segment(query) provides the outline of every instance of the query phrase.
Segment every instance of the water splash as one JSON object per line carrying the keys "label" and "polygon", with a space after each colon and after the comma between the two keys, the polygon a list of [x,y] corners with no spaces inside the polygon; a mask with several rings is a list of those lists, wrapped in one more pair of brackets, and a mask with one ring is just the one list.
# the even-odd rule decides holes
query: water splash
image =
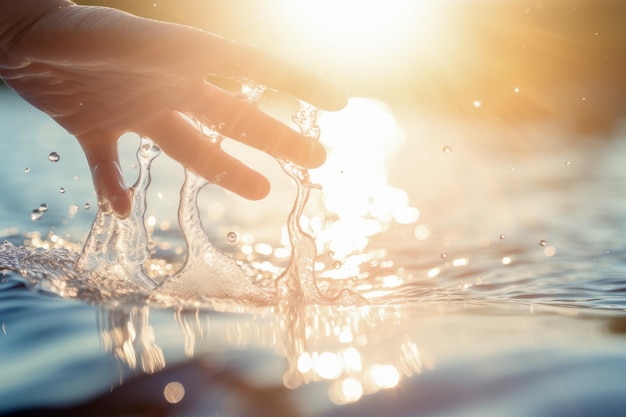
{"label": "water splash", "polygon": [[[225,299],[255,305],[278,305],[280,311],[297,320],[298,313],[292,310],[304,304],[366,304],[366,299],[346,289],[330,297],[317,286],[314,268],[317,252],[315,240],[302,230],[300,222],[311,188],[320,188],[312,183],[306,169],[291,162],[279,160],[281,167],[296,183],[295,202],[286,222],[292,253],[288,266],[271,285],[256,285],[253,272],[247,273],[237,261],[212,245],[202,225],[197,204],[198,194],[209,181],[186,169],[184,183],[181,190],[178,220],[187,245],[186,260],[175,274],[162,274],[160,279],[148,273],[151,256],[149,235],[145,221],[147,191],[151,181],[151,164],[162,151],[148,138],[142,137],[137,154],[139,176],[132,189],[132,209],[130,215],[123,219],[114,214],[108,202],[101,201],[90,232],[80,254],[19,248],[7,243],[0,248],[0,267],[18,271],[36,287],[48,289],[67,297],[81,298],[91,302],[119,304],[123,301],[143,304],[147,302],[165,306],[178,305],[213,305],[216,299]],[[293,119],[304,136],[318,140],[320,132],[317,123],[317,109],[302,102]],[[266,88],[245,81],[236,97],[253,103],[259,100]],[[208,140],[217,143],[224,139],[214,126],[193,117],[189,116]],[[234,231],[227,240],[233,244],[239,239]],[[39,217],[45,210],[43,206],[36,210]]]}
{"label": "water splash", "polygon": [[172,276],[166,277],[157,289],[158,293],[189,300],[199,297],[208,298],[228,298],[254,304],[267,304],[273,296],[273,291],[256,286],[234,259],[216,248],[211,244],[201,222],[197,205],[197,194],[209,182],[192,171],[186,170],[184,184],[181,191],[179,211],[179,220],[187,245],[187,257],[181,269]]}
{"label": "water splash", "polygon": [[[314,264],[317,253],[315,241],[311,236],[304,232],[300,224],[302,213],[309,197],[310,189],[319,187],[311,182],[308,170],[292,162],[278,159],[282,168],[296,183],[297,191],[295,201],[287,221],[289,237],[293,252],[286,270],[279,278],[277,282],[277,302],[297,302],[301,299],[306,303],[324,303],[363,304],[367,302],[361,296],[348,290],[343,290],[334,297],[328,297],[322,293],[316,284],[314,269]],[[302,134],[315,140],[319,139],[320,132],[317,122],[317,110],[312,106],[306,103],[300,103],[300,109],[293,116],[293,120],[298,126]]]}
{"label": "water splash", "polygon": [[137,181],[133,187],[132,210],[127,218],[122,219],[113,213],[108,202],[101,202],[90,232],[80,257],[76,265],[76,271],[84,274],[94,271],[113,280],[123,281],[141,291],[154,289],[157,285],[145,272],[145,264],[150,258],[148,233],[145,226],[144,219],[146,208],[146,192],[151,181],[150,170],[152,161],[162,152],[150,139],[142,137],[137,154],[137,159],[140,165],[140,171]]}

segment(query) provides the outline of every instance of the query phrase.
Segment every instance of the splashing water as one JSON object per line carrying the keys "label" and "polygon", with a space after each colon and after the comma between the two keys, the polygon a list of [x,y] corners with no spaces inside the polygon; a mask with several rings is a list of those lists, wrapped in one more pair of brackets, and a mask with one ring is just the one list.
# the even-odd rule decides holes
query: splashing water
{"label": "splashing water", "polygon": [[[307,170],[289,161],[279,160],[281,167],[295,181],[297,189],[294,205],[287,219],[287,225],[292,252],[287,268],[275,281],[275,288],[258,285],[236,260],[213,246],[202,225],[197,204],[198,193],[209,182],[190,170],[185,170],[185,179],[181,190],[178,219],[187,247],[186,259],[178,271],[159,279],[147,273],[147,266],[151,261],[150,241],[145,222],[147,192],[151,181],[151,164],[162,151],[148,138],[142,136],[137,154],[139,173],[138,178],[132,189],[132,212],[124,219],[114,215],[108,202],[100,202],[97,213],[90,232],[80,254],[65,249],[35,250],[14,246],[6,241],[0,248],[0,267],[17,271],[37,288],[55,292],[66,297],[84,298],[92,302],[119,304],[124,299],[132,304],[149,302],[160,305],[211,304],[211,300],[226,299],[256,305],[275,305],[287,307],[286,313],[294,306],[305,304],[364,304],[366,299],[348,290],[344,290],[334,297],[329,297],[318,288],[314,271],[314,263],[317,252],[314,239],[303,231],[300,221],[311,188],[320,187],[312,184]],[[302,134],[317,141],[320,133],[317,123],[317,109],[302,102],[300,108],[292,117]],[[258,102],[264,91],[264,87],[245,82],[236,97],[251,102]],[[218,131],[189,115],[208,141],[219,142],[224,139]],[[237,240],[237,234],[227,237],[231,243]],[[46,210],[36,209],[38,217]]]}
{"label": "splashing water", "polygon": [[[279,160],[280,165],[287,174],[296,181],[297,193],[293,207],[288,217],[287,227],[293,252],[290,261],[286,270],[278,280],[277,287],[277,296],[279,300],[293,300],[302,297],[305,303],[326,303],[359,304],[367,302],[361,296],[348,290],[341,291],[336,297],[330,298],[321,293],[315,282],[314,263],[317,254],[315,240],[303,231],[300,225],[300,219],[309,197],[310,189],[319,187],[311,182],[307,170],[289,161]],[[294,114],[293,119],[300,129],[302,134],[316,140],[319,139],[320,132],[316,122],[317,116],[317,109],[305,103],[301,103],[299,111]]]}
{"label": "splashing water", "polygon": [[179,220],[187,245],[187,257],[182,267],[176,274],[165,278],[157,290],[159,294],[164,294],[185,299],[192,299],[199,296],[209,298],[229,298],[254,304],[267,304],[271,299],[273,293],[268,290],[254,285],[251,280],[233,258],[220,251],[211,244],[200,220],[197,204],[197,196],[202,187],[209,182],[191,171],[185,170],[185,181],[182,189],[179,210]]}
{"label": "splashing water", "polygon": [[150,252],[148,248],[148,235],[143,221],[146,208],[146,191],[151,181],[150,172],[151,162],[162,152],[149,138],[141,138],[141,143],[136,156],[141,168],[137,182],[134,186],[132,212],[127,218],[121,219],[113,214],[107,203],[101,203],[91,230],[76,266],[77,272],[86,273],[90,271],[98,271],[101,275],[126,282],[141,289],[150,290],[155,289],[156,283],[148,277],[144,269],[144,264],[150,257]]}

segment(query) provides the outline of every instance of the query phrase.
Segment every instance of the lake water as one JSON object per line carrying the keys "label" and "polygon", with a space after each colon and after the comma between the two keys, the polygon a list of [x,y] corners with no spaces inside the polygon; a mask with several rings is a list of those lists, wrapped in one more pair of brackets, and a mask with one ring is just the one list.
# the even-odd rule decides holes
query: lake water
{"label": "lake water", "polygon": [[[391,110],[375,100],[355,99],[347,111],[321,117],[322,141],[328,140],[329,159],[324,171],[312,172],[313,180],[322,183],[325,192],[314,192],[304,221],[318,243],[317,285],[329,295],[348,287],[371,301],[365,306],[304,304],[277,309],[218,300],[163,303],[136,298],[116,298],[113,287],[82,285],[77,291],[70,280],[47,281],[45,274],[64,258],[53,246],[78,250],[85,240],[97,207],[86,163],[77,144],[62,129],[7,90],[0,90],[1,173],[0,237],[19,248],[36,248],[21,275],[7,270],[0,282],[0,415],[329,416],[617,416],[626,410],[626,169],[626,133],[619,131],[605,137],[579,137],[551,125],[503,129],[436,118],[405,108]],[[272,178],[273,190],[267,200],[251,203],[209,186],[200,195],[199,207],[205,230],[214,245],[238,259],[259,285],[269,285],[290,259],[284,229],[295,189],[274,161],[226,143]],[[176,214],[183,170],[163,156],[154,161],[146,221],[152,233],[153,273],[171,274],[184,258],[185,243],[177,227]],[[123,167],[131,184],[137,174],[134,157],[137,138],[122,139]],[[58,162],[49,161],[51,151],[60,154]]]}

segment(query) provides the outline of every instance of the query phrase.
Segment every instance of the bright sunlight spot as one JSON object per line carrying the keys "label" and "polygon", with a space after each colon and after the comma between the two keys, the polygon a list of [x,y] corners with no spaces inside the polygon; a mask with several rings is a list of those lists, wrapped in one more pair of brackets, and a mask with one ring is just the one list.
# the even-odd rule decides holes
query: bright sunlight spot
{"label": "bright sunlight spot", "polygon": [[384,48],[389,49],[396,45],[401,43],[417,30],[421,34],[428,34],[434,25],[433,10],[436,2],[424,0],[285,0],[285,6],[293,20],[294,25],[302,32],[305,37],[314,39],[320,43],[341,48],[349,47],[352,54],[356,56],[377,49]]}
{"label": "bright sunlight spot", "polygon": [[363,249],[367,244],[370,237],[382,231],[392,222],[407,224],[417,221],[420,216],[419,210],[411,206],[406,192],[390,185],[387,180],[387,158],[399,149],[405,138],[404,134],[388,107],[381,101],[362,98],[352,98],[344,110],[334,113],[324,113],[319,120],[323,133],[321,140],[328,149],[327,161],[322,167],[311,172],[312,182],[322,185],[324,208],[338,219],[326,224],[323,230],[318,231],[316,238],[321,250],[331,250],[335,258],[343,262],[333,273],[334,278],[354,276],[356,265],[351,264],[349,255]]}
{"label": "bright sunlight spot", "polygon": [[368,381],[371,388],[376,389],[387,389],[395,387],[399,383],[400,375],[397,369],[392,365],[372,365],[368,370]]}

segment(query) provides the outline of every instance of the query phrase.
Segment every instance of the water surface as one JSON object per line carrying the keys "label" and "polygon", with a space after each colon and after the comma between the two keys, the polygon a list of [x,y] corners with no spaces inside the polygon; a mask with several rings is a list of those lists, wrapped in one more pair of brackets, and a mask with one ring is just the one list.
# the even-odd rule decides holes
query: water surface
{"label": "water surface", "polygon": [[[226,301],[180,307],[102,297],[104,288],[59,296],[59,288],[28,288],[34,282],[7,271],[0,285],[0,414],[47,415],[127,415],[300,415],[311,416],[416,415],[449,416],[614,416],[626,408],[626,336],[626,183],[621,156],[626,154],[626,144],[621,132],[605,138],[579,138],[548,125],[522,131],[479,127],[464,123],[419,118],[411,109],[386,110],[381,104],[365,100],[340,115],[328,115],[320,121],[323,134],[347,137],[347,150],[334,141],[326,172],[312,173],[312,179],[324,183],[327,195],[314,192],[307,208],[308,227],[318,242],[318,285],[330,294],[347,287],[373,301],[369,306],[297,305],[281,311]],[[52,246],[81,247],[94,217],[96,204],[86,164],[77,144],[55,124],[7,91],[1,91],[2,149],[0,217],[1,238],[19,247],[33,247],[59,261]],[[261,283],[287,266],[283,227],[296,189],[270,158],[255,162],[275,180],[268,200],[251,204],[209,186],[200,195],[199,212],[212,243],[242,261]],[[186,245],[176,226],[176,210],[183,171],[162,156],[154,162],[147,217],[159,268],[179,265]],[[124,139],[123,165],[130,182],[134,181],[137,138]],[[350,139],[380,150],[344,156],[355,145]],[[35,222],[30,214],[44,203],[48,207]],[[49,161],[50,152],[59,152],[59,162]],[[375,170],[381,160],[386,163],[382,173]],[[351,111],[368,118],[352,120]],[[49,268],[38,258],[33,258],[38,266]]]}

